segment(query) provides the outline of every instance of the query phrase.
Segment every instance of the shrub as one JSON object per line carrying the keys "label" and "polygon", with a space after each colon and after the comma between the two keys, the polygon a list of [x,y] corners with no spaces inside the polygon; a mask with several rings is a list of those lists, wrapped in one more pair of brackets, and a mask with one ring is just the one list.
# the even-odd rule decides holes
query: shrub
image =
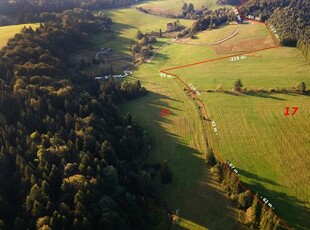
{"label": "shrub", "polygon": [[243,85],[240,79],[238,79],[234,84],[234,89],[237,91],[241,91],[241,89],[243,86]]}
{"label": "shrub", "polygon": [[298,88],[301,93],[305,93],[306,91],[306,84],[303,82],[301,82],[298,87]]}
{"label": "shrub", "polygon": [[216,91],[221,92],[224,90],[223,85],[222,84],[218,84],[216,90]]}
{"label": "shrub", "polygon": [[212,148],[208,148],[206,156],[207,163],[211,166],[217,165],[216,164],[217,162]]}
{"label": "shrub", "polygon": [[167,184],[171,182],[172,180],[172,173],[169,168],[168,165],[167,161],[165,159],[161,173],[161,180],[163,184]]}

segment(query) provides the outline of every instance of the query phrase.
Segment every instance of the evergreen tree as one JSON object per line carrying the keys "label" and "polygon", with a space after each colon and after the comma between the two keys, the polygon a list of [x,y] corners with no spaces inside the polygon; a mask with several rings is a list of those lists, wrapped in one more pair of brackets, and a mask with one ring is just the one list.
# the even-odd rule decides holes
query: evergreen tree
{"label": "evergreen tree", "polygon": [[161,179],[162,183],[167,184],[171,182],[172,180],[172,173],[169,168],[168,165],[167,161],[165,160],[162,168],[161,175]]}
{"label": "evergreen tree", "polygon": [[207,163],[211,166],[217,165],[216,164],[217,162],[212,148],[208,148],[207,151],[206,157],[207,159]]}
{"label": "evergreen tree", "polygon": [[306,91],[306,84],[303,82],[301,82],[298,87],[301,93],[305,93]]}
{"label": "evergreen tree", "polygon": [[240,79],[238,79],[234,84],[234,89],[237,91],[241,91],[241,89],[243,86],[243,85]]}

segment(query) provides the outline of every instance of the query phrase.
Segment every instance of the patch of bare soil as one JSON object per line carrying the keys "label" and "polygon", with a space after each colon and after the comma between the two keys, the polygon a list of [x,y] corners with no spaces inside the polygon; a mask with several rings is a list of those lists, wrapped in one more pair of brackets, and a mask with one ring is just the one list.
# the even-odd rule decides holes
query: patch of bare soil
{"label": "patch of bare soil", "polygon": [[177,16],[175,13],[168,9],[156,6],[144,6],[143,9],[147,10],[149,13],[159,15],[166,17],[171,17],[173,18]]}
{"label": "patch of bare soil", "polygon": [[254,50],[262,49],[270,47],[275,45],[273,40],[271,39],[273,38],[266,38],[262,39],[255,39],[239,42],[235,43],[225,44],[214,45],[212,46],[214,50],[215,50],[217,54],[223,54],[239,52],[244,52]]}

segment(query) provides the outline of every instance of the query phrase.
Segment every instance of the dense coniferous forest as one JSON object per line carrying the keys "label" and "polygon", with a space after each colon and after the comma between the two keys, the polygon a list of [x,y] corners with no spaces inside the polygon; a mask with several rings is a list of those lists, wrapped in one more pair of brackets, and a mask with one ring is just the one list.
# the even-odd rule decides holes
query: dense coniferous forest
{"label": "dense coniferous forest", "polygon": [[106,18],[96,17],[88,11],[78,9],[60,14],[55,21],[43,24],[37,29],[26,28],[9,41],[0,54],[0,169],[0,229],[145,229],[153,222],[157,212],[156,205],[160,200],[152,181],[161,165],[150,165],[142,162],[148,156],[151,145],[149,136],[136,122],[134,118],[129,114],[124,117],[119,114],[116,104],[125,99],[131,99],[145,94],[145,90],[138,81],[134,83],[126,82],[120,85],[111,79],[101,83],[88,76],[81,76],[68,70],[70,63],[67,58],[70,52],[88,43],[90,35],[102,30],[102,26],[107,26],[111,21]]}
{"label": "dense coniferous forest", "polygon": [[260,15],[263,21],[267,20],[275,27],[283,45],[290,46],[296,46],[298,41],[300,40],[299,47],[306,58],[310,60],[310,0],[251,0],[242,6],[242,10],[245,15],[251,14],[254,15]]}

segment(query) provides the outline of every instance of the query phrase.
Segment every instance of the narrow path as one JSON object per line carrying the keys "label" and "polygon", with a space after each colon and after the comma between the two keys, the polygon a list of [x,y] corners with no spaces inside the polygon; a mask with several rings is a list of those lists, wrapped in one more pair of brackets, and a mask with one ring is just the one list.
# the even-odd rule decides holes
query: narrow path
{"label": "narrow path", "polygon": [[243,27],[236,29],[234,32],[225,38],[221,40],[210,44],[211,45],[216,45],[224,42],[230,39],[238,34],[238,33],[242,28]]}

